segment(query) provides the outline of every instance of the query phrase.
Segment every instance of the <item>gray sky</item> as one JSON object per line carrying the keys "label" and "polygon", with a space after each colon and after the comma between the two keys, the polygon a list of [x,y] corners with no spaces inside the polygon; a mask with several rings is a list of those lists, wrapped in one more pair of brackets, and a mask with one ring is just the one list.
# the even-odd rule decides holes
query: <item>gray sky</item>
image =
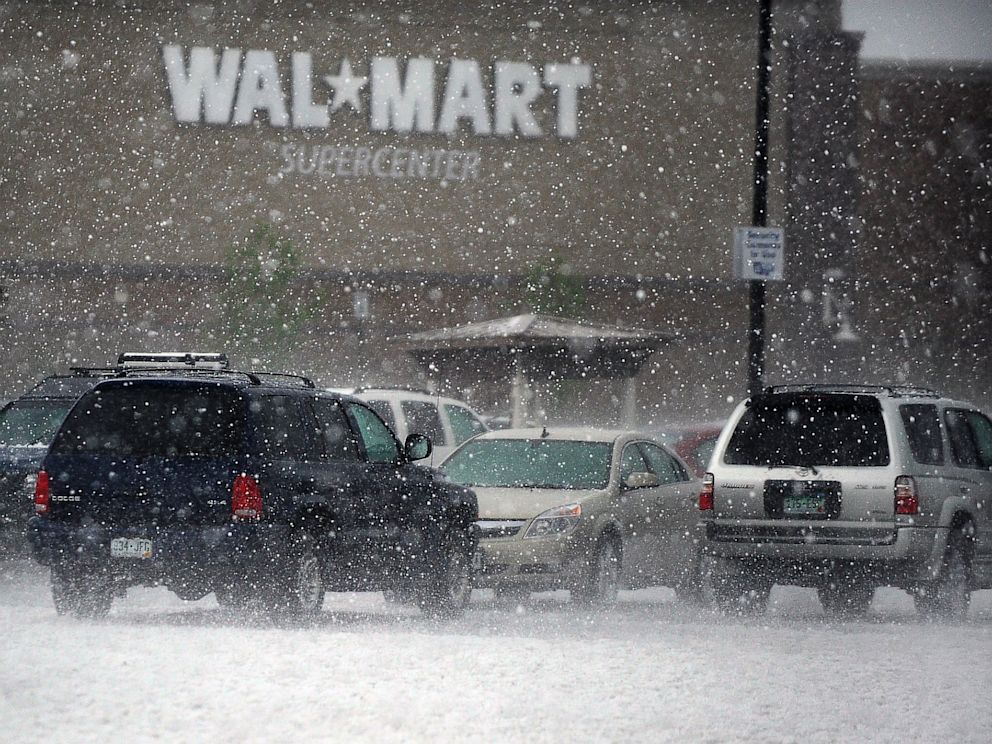
{"label": "gray sky", "polygon": [[927,59],[982,61],[992,61],[992,0],[843,0],[844,28],[866,32],[862,50],[862,57],[902,60]]}

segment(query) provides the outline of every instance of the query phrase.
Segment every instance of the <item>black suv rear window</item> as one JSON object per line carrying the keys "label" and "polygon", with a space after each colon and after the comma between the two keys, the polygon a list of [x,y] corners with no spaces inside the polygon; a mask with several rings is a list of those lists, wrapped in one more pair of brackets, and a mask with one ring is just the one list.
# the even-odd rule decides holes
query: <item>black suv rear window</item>
{"label": "black suv rear window", "polygon": [[244,403],[235,391],[215,386],[182,385],[178,386],[132,384],[95,390],[83,397],[67,418],[52,444],[52,452],[58,454],[108,454],[126,457],[168,457],[201,456],[221,457],[241,452],[243,440]]}
{"label": "black suv rear window", "polygon": [[890,458],[881,406],[875,398],[863,396],[773,396],[755,399],[740,420],[723,455],[725,464],[771,466],[843,466],[866,467],[889,465]]}

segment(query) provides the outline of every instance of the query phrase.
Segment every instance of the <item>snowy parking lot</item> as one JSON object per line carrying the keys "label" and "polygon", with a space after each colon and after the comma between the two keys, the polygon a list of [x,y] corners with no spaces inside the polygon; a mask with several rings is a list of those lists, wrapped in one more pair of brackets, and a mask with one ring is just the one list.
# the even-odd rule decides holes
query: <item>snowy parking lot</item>
{"label": "snowy parking lot", "polygon": [[104,621],[82,621],[54,614],[44,571],[30,564],[0,563],[0,739],[13,742],[170,741],[757,741],[988,742],[992,731],[992,710],[986,693],[992,686],[992,592],[976,592],[967,622],[951,625],[920,623],[906,593],[880,590],[865,621],[828,623],[812,590],[775,588],[769,613],[761,618],[732,618],[677,604],[671,591],[661,589],[622,593],[618,608],[598,615],[569,606],[566,593],[537,595],[521,607],[496,606],[488,592],[478,592],[464,618],[447,624],[432,624],[415,611],[389,604],[378,594],[329,595],[319,619],[305,626],[226,615],[210,596],[196,603],[184,603],[163,589],[132,589]]}

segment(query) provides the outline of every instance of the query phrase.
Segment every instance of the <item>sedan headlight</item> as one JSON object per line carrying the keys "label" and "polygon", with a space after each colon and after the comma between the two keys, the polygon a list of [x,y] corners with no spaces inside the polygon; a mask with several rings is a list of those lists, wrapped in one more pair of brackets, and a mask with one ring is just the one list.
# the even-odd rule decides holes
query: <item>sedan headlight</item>
{"label": "sedan headlight", "polygon": [[576,503],[557,507],[547,510],[536,517],[525,534],[525,539],[532,538],[541,538],[559,535],[566,535],[573,531],[578,524],[582,512],[581,505]]}

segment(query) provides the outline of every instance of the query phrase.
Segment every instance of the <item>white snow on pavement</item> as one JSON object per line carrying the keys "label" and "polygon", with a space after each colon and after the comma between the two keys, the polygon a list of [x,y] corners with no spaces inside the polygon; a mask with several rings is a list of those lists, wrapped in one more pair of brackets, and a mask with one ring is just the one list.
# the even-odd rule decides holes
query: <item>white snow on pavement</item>
{"label": "white snow on pavement", "polygon": [[776,588],[768,616],[741,620],[679,605],[667,589],[623,593],[619,608],[599,615],[571,608],[565,593],[538,595],[519,609],[496,607],[484,592],[462,620],[433,625],[413,610],[389,605],[377,594],[330,595],[318,620],[303,627],[227,615],[210,598],[186,604],[163,589],[133,589],[103,621],[83,621],[57,616],[51,606],[45,573],[35,567],[0,564],[0,739],[6,741],[87,742],[422,741],[827,742],[990,741],[992,713],[984,692],[992,687],[992,592],[977,592],[968,622],[951,625],[919,623],[904,592],[880,590],[868,618],[859,622],[827,623],[812,591]]}

